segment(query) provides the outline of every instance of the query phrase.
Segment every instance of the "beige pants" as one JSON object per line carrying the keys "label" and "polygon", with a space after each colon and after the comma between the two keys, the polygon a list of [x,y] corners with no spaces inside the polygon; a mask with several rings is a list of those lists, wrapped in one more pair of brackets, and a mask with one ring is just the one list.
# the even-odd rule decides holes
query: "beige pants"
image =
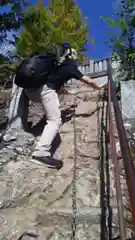
{"label": "beige pants", "polygon": [[37,142],[33,156],[50,156],[51,152],[50,154],[51,145],[54,139],[59,131],[61,124],[61,116],[60,105],[59,101],[58,96],[55,90],[48,88],[45,84],[43,87],[35,91],[36,90],[25,90],[26,93],[29,99],[35,102],[41,102],[44,108],[47,120],[47,123],[40,138],[39,142]]}

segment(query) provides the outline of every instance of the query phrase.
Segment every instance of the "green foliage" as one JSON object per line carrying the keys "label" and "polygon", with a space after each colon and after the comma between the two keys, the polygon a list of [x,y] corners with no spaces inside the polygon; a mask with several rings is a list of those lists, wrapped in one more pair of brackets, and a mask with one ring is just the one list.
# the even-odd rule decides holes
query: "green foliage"
{"label": "green foliage", "polygon": [[110,46],[113,50],[113,54],[114,52],[116,57],[117,55],[121,62],[121,68],[123,68],[128,72],[128,76],[126,75],[126,80],[130,79],[135,77],[135,26],[135,0],[120,0],[119,4],[115,4],[114,14],[113,14],[112,18],[105,18],[105,20],[114,31],[108,42]]}
{"label": "green foliage", "polygon": [[9,8],[9,12],[3,10],[5,9],[3,8],[0,14],[0,41],[3,42],[7,36],[7,31],[15,30],[13,31],[15,31],[19,29],[20,28],[24,13],[23,10],[27,5],[25,0],[1,0],[0,2],[1,8],[3,7],[7,7]]}
{"label": "green foliage", "polygon": [[[12,32],[14,32],[20,28],[24,15],[24,10],[26,6],[27,8],[27,4],[25,0],[1,0],[0,3],[1,10],[0,15],[0,49],[2,53],[3,48],[7,48],[4,46],[6,46],[11,43],[14,44],[14,41],[11,42],[8,38],[7,33],[11,31]],[[16,63],[8,58],[1,54],[0,55],[0,84],[2,83],[5,78],[7,78],[12,75],[16,68]],[[6,11],[5,9],[6,6]],[[8,12],[7,10],[8,8]]]}
{"label": "green foliage", "polygon": [[0,56],[0,86],[3,87],[5,86],[5,81],[10,78],[15,71],[17,66],[17,63],[13,61],[11,61],[8,57],[4,56],[1,53]]}
{"label": "green foliage", "polygon": [[78,52],[81,59],[83,55],[82,53],[85,49],[86,44],[89,39],[88,32],[88,27],[86,21],[83,19],[81,11],[78,6],[73,0],[50,0],[48,9],[40,0],[37,5],[29,8],[26,14],[23,23],[25,28],[21,31],[20,35],[16,41],[16,45],[18,53],[22,56],[25,56],[31,52],[38,51],[43,49],[52,51],[54,45],[57,43],[59,44],[66,41],[70,43]]}
{"label": "green foliage", "polygon": [[[121,99],[121,93],[120,86],[120,82],[114,82],[114,84],[116,91],[116,96],[118,101],[122,100]],[[103,99],[106,101],[108,101],[108,83],[105,87],[104,92]]]}

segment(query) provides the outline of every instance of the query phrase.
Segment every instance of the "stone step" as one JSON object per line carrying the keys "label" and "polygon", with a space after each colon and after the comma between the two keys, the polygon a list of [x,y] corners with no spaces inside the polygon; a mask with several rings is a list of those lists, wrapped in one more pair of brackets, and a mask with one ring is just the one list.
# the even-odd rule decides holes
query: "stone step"
{"label": "stone step", "polygon": [[[25,231],[36,232],[40,235],[36,240],[67,240],[71,240],[72,230],[71,222],[73,215],[72,203],[73,187],[74,151],[74,119],[70,110],[61,129],[61,136],[62,142],[58,150],[58,155],[63,160],[64,164],[63,168],[58,171],[46,168],[42,166],[38,166],[30,161],[28,151],[19,152],[18,146],[24,147],[28,145],[28,150],[31,150],[31,143],[30,146],[21,134],[18,141],[12,142],[9,147],[5,146],[0,153],[0,157],[2,165],[0,175],[0,183],[1,189],[0,194],[1,198],[0,221],[1,222],[0,231],[3,235],[8,233],[8,235],[5,239],[15,240]],[[100,223],[101,219],[100,198],[100,185],[99,160],[99,150],[96,143],[97,130],[97,118],[96,103],[79,100],[76,109],[76,146],[77,154],[76,158],[77,162],[76,177],[76,194],[77,212],[76,216],[77,232],[76,239],[79,240],[83,239],[100,240]],[[40,116],[42,112],[37,105],[37,109],[33,109],[34,113],[31,117],[33,119],[37,112]],[[117,222],[117,209],[113,208],[113,216],[114,222]],[[21,240],[33,240],[32,236],[24,236]],[[69,98],[69,105],[71,104],[70,100],[71,96]],[[15,153],[14,148],[19,153]]]}
{"label": "stone step", "polygon": [[[43,225],[46,224],[50,225],[54,224],[55,225],[56,223],[56,219],[58,222],[58,219],[60,224],[60,222],[67,223],[65,222],[70,222],[73,216],[73,212],[71,208],[54,208],[56,209],[47,210],[46,213],[44,213],[38,216],[38,223]],[[77,210],[76,219],[76,224],[80,224],[83,223],[88,222],[92,224],[100,224],[101,216],[101,208],[99,207],[93,207],[95,206],[91,207]],[[113,216],[114,218],[117,217],[118,212],[117,208],[113,208]]]}

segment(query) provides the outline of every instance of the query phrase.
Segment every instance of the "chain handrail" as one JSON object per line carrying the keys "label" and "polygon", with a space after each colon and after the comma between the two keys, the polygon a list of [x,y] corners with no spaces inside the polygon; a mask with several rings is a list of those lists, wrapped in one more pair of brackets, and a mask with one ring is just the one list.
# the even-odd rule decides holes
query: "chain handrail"
{"label": "chain handrail", "polygon": [[72,219],[72,240],[76,240],[76,218],[77,210],[76,195],[76,176],[77,160],[77,153],[76,138],[76,124],[75,115],[76,99],[76,94],[74,97],[74,109],[73,124],[74,140],[74,157],[73,172],[73,178],[72,193],[72,208],[73,212]]}

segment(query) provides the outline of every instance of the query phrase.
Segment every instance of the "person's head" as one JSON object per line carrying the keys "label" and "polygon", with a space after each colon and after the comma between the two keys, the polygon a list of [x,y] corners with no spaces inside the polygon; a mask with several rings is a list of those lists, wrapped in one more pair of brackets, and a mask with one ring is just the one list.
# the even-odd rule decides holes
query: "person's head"
{"label": "person's head", "polygon": [[71,59],[76,60],[77,60],[77,53],[75,49],[71,47],[71,45],[67,43],[63,43],[62,46],[63,46],[64,56]]}
{"label": "person's head", "polygon": [[58,46],[57,49],[57,56],[59,60],[59,62],[63,62],[65,59],[69,59],[68,58],[73,60],[77,60],[77,54],[76,50],[72,48],[70,44],[66,43],[64,43],[62,44],[60,45],[62,46]]}

